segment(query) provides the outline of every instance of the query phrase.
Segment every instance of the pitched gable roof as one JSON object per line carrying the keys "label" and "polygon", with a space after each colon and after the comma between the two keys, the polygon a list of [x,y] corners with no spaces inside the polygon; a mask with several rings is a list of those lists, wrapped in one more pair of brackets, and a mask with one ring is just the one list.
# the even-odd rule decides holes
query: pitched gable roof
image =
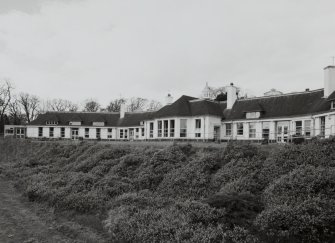
{"label": "pitched gable roof", "polygon": [[335,90],[327,99],[328,101],[332,101],[335,100]]}
{"label": "pitched gable roof", "polygon": [[191,107],[189,101],[198,99],[193,97],[183,95],[177,100],[171,104],[163,107],[155,113],[155,118],[173,117],[176,116],[192,116]]}
{"label": "pitched gable roof", "polygon": [[327,111],[330,109],[330,105],[328,101],[323,98],[323,90],[316,90],[307,92],[265,97],[246,99],[237,100],[234,105],[230,111],[225,111],[225,119],[230,120],[245,119],[245,111],[251,110],[255,107],[260,106],[262,109],[262,114],[261,118],[289,117],[292,116],[313,114]]}

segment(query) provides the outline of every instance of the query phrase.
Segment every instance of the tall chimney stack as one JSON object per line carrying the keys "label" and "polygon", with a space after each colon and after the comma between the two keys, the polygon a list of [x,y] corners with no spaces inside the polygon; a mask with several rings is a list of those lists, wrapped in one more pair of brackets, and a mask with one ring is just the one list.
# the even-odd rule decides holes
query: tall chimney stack
{"label": "tall chimney stack", "polygon": [[324,68],[324,97],[326,98],[332,93],[335,91],[335,66],[331,65],[333,66],[328,66]]}
{"label": "tall chimney stack", "polygon": [[124,118],[126,110],[126,104],[124,103],[122,103],[120,107],[120,118]]}
{"label": "tall chimney stack", "polygon": [[229,87],[228,85],[226,88],[227,94],[227,109],[232,109],[232,108],[234,104],[237,99],[237,86],[236,88],[232,82]]}

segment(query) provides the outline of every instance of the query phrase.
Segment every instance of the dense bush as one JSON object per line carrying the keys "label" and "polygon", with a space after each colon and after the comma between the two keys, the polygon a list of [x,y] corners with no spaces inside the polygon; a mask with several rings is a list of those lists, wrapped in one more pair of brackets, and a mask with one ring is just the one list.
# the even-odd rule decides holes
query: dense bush
{"label": "dense bush", "polygon": [[163,147],[91,143],[84,142],[76,143],[23,141],[19,140],[0,140],[0,174],[14,181],[17,188],[23,192],[30,200],[46,203],[60,211],[70,211],[80,215],[88,214],[97,215],[109,233],[111,241],[148,242],[335,242],[335,139],[325,140],[312,139],[301,144],[279,145],[255,145],[244,143],[230,142],[226,148],[195,148],[190,145],[175,145]]}

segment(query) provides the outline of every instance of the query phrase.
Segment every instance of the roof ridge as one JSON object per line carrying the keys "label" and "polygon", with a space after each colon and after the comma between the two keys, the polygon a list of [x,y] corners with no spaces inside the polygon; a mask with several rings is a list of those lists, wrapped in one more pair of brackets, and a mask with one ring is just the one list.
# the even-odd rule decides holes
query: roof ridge
{"label": "roof ridge", "polygon": [[266,96],[254,97],[246,98],[242,99],[238,99],[238,101],[244,101],[253,100],[269,98],[278,97],[288,96],[293,95],[297,95],[301,94],[310,93],[318,92],[324,90],[323,88],[319,89],[313,90],[308,91],[296,92],[289,93],[277,95]]}

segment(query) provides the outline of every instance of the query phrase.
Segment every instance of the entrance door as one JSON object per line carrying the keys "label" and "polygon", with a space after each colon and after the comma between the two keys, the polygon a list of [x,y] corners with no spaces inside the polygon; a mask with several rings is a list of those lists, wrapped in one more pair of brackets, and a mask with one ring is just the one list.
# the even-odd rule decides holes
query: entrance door
{"label": "entrance door", "polygon": [[289,124],[285,122],[281,122],[277,124],[277,142],[281,142],[284,143],[288,142],[289,136]]}
{"label": "entrance door", "polygon": [[71,137],[73,140],[77,140],[79,137],[79,129],[77,128],[72,128],[71,131]]}
{"label": "entrance door", "polygon": [[220,141],[220,126],[214,126],[214,141]]}

